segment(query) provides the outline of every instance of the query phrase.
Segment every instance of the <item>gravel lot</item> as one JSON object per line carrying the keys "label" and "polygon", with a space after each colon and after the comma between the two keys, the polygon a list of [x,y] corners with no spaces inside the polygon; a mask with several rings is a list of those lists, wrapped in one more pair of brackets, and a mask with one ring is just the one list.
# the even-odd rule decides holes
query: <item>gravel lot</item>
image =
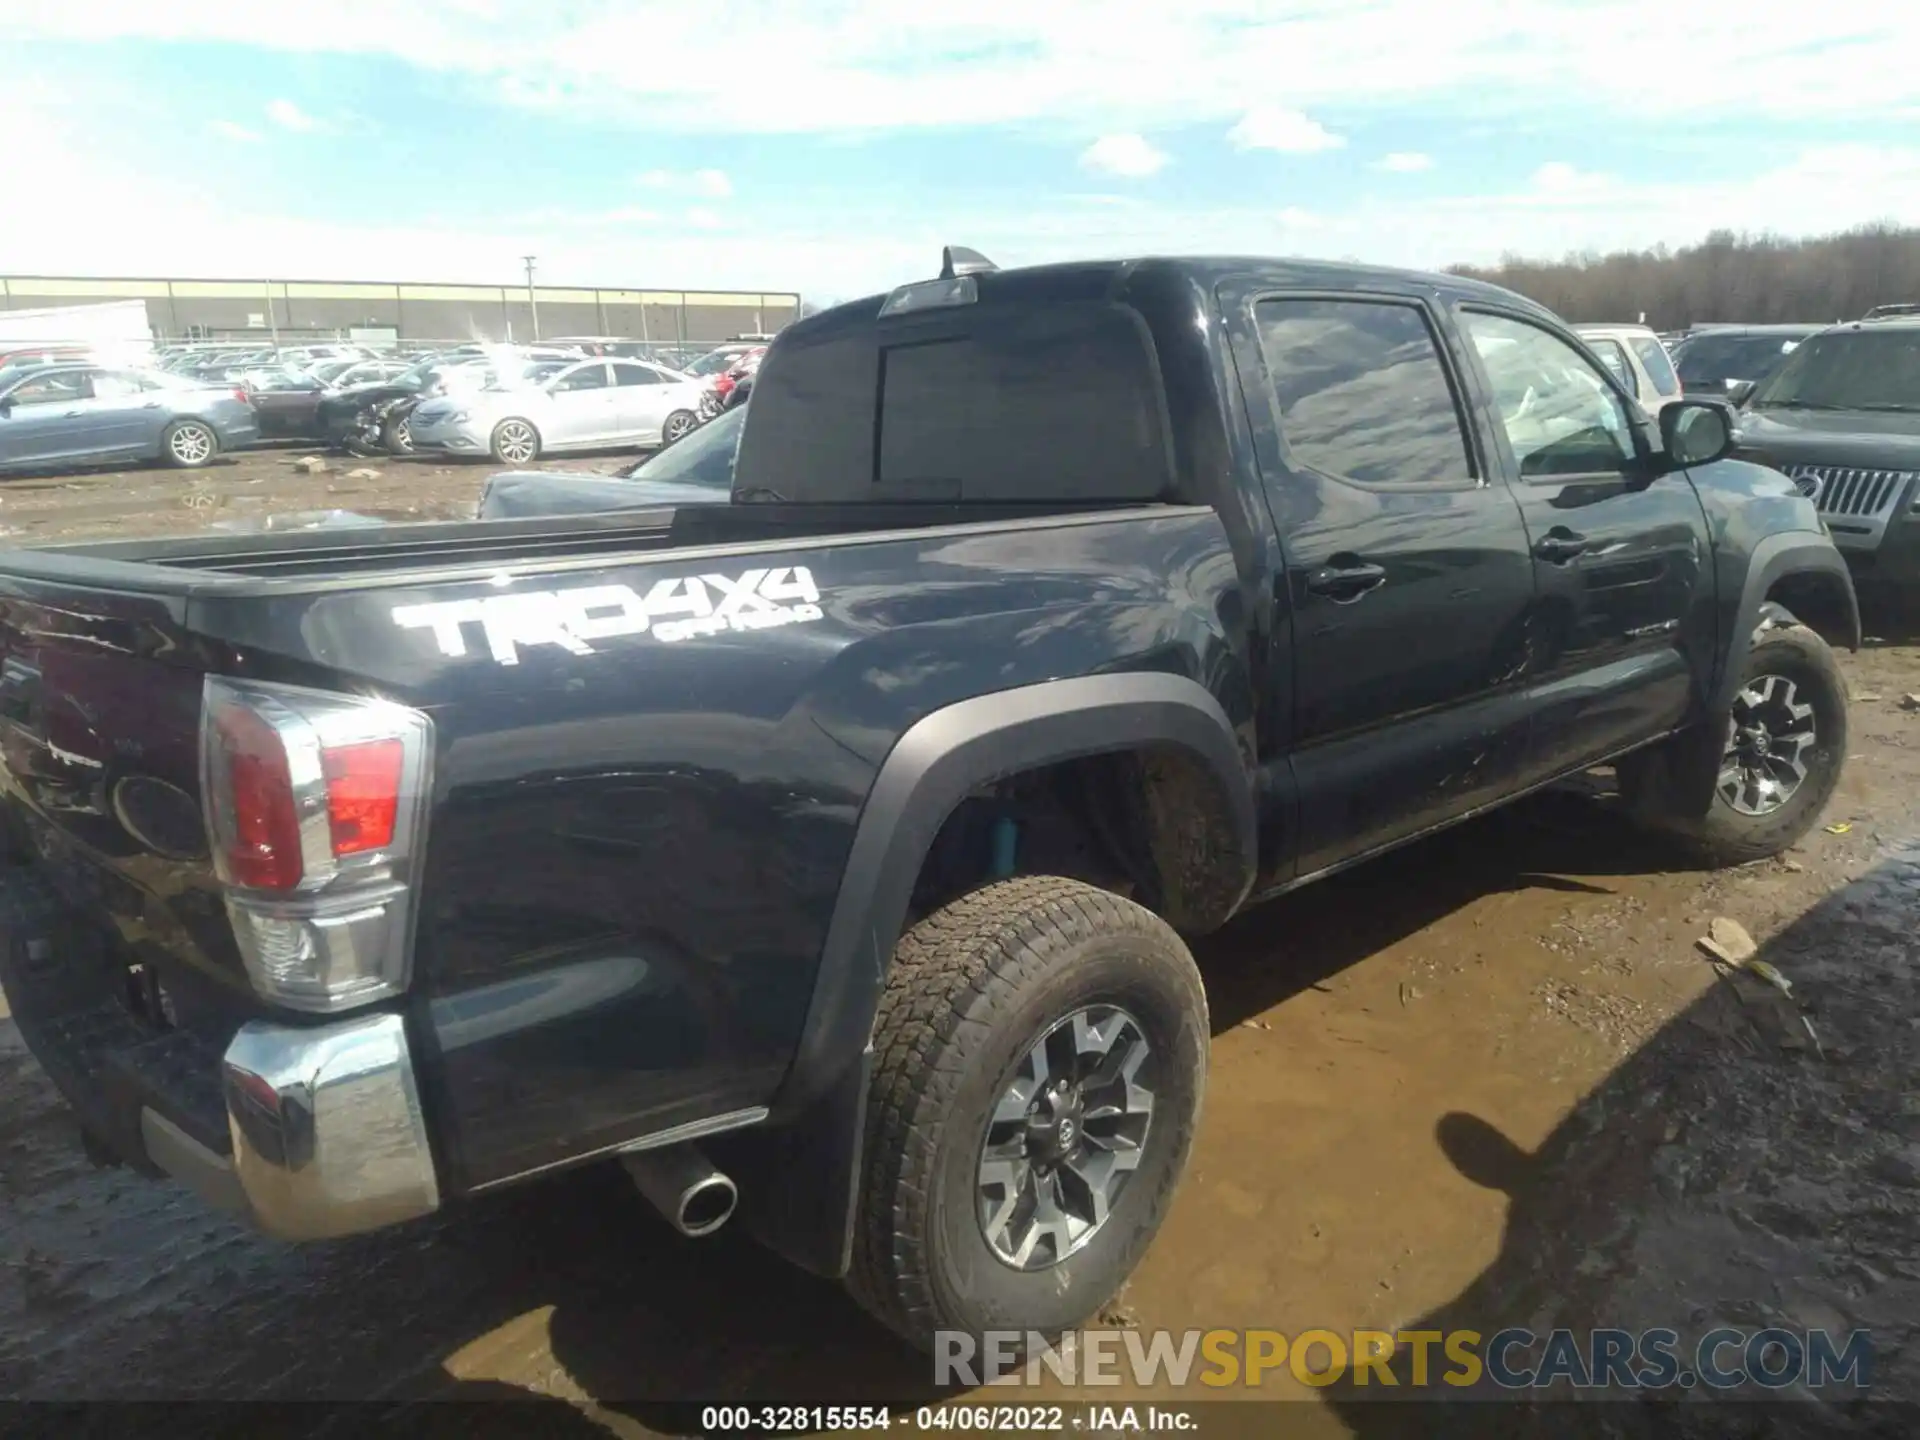
{"label": "gravel lot", "polygon": [[[1593,793],[1551,794],[1248,914],[1199,948],[1216,1024],[1208,1110],[1188,1180],[1165,1231],[1107,1323],[1166,1328],[1673,1327],[1689,1337],[1719,1324],[1873,1329],[1875,1398],[1920,1402],[1920,1017],[1913,936],[1920,903],[1920,717],[1901,698],[1920,689],[1920,647],[1893,636],[1843,660],[1855,693],[1849,771],[1823,825],[1792,856],[1714,875],[1672,868]],[[857,1398],[911,1405],[935,1398],[925,1368],[829,1285],[794,1273],[730,1231],[704,1243],[679,1241],[608,1171],[583,1172],[390,1233],[298,1249],[260,1239],[169,1187],[87,1166],[62,1105],[3,1018],[0,1025],[0,1394],[28,1399],[557,1398],[565,1434],[681,1432],[689,1420],[663,1401]],[[309,477],[268,451],[196,475],[154,470],[0,484],[0,520],[17,542],[176,531],[280,509],[348,508],[395,517],[464,515],[489,466],[345,460]],[[1408,1434],[1398,1410],[1354,1389],[1311,1393],[1278,1371],[1263,1394],[1296,1400],[1287,1433]],[[1747,974],[1720,975],[1694,946],[1715,916],[1739,920],[1793,986],[1793,1003]],[[1889,1409],[1847,1408],[1809,1392],[1764,1434],[1842,1423],[1899,1434]],[[1680,1430],[1729,1434],[1727,1412],[1684,1404]],[[1426,1411],[1419,1432],[1492,1433],[1476,1405],[1443,1427]],[[1534,1417],[1537,1434],[1565,1434],[1583,1407],[1556,1404]],[[605,455],[575,465],[610,471],[629,457]]]}

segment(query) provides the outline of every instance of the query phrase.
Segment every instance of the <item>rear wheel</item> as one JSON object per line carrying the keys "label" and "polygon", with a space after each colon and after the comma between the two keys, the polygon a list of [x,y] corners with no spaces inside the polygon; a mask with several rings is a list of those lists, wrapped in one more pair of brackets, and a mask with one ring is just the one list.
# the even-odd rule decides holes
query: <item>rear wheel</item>
{"label": "rear wheel", "polygon": [[695,427],[696,417],[693,412],[686,410],[677,410],[667,415],[662,428],[662,445],[669,445],[682,438]]}
{"label": "rear wheel", "polygon": [[1208,1037],[1207,1007],[1198,974],[1183,942],[1162,920],[1130,901],[1070,879],[1028,876],[980,889],[919,922],[897,947],[876,1021],[861,1200],[850,1286],[863,1305],[909,1341],[928,1349],[942,1330],[1058,1333],[1091,1317],[1129,1277],[1163,1220],[1187,1160],[1204,1092]]}
{"label": "rear wheel", "polygon": [[538,432],[530,422],[517,418],[509,418],[498,423],[492,432],[490,448],[494,459],[503,464],[524,465],[536,459],[540,452],[541,444]]}
{"label": "rear wheel", "polygon": [[179,468],[198,468],[207,464],[218,452],[218,438],[210,426],[200,420],[182,419],[169,425],[162,438],[162,452],[169,464]]}
{"label": "rear wheel", "polygon": [[1796,624],[1768,627],[1751,646],[1729,716],[1719,728],[1693,731],[1623,761],[1618,770],[1623,798],[1635,815],[1676,836],[1701,860],[1714,865],[1735,865],[1777,854],[1806,835],[1837,788],[1847,747],[1846,688],[1831,651],[1815,632]]}

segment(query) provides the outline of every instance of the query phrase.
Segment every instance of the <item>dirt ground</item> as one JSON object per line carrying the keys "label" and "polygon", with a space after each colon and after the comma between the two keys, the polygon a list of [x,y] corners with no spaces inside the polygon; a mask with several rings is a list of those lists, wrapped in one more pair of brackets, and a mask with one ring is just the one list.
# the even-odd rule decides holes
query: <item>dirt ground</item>
{"label": "dirt ground", "polygon": [[[1189,1175],[1161,1237],[1105,1323],[1148,1328],[1378,1329],[1671,1327],[1690,1339],[1718,1325],[1872,1330],[1875,1400],[1920,1401],[1920,1030],[1914,935],[1920,912],[1920,715],[1901,702],[1920,687],[1920,645],[1879,639],[1844,662],[1854,694],[1847,776],[1823,823],[1792,855],[1715,875],[1674,868],[1595,793],[1549,794],[1247,914],[1199,947],[1215,1032],[1207,1111]],[[295,1249],[259,1238],[170,1187],[87,1166],[58,1096],[0,1018],[0,1396],[53,1399],[559,1398],[568,1434],[687,1432],[695,1422],[672,1401],[939,1400],[926,1363],[867,1320],[836,1287],[793,1272],[730,1230],[704,1243],[678,1240],[606,1169],[502,1195],[396,1232]],[[374,462],[380,481],[304,476],[269,454],[198,480],[163,471],[0,486],[0,518],[18,539],[184,528],[270,508],[461,514],[487,467]],[[1277,1434],[1399,1435],[1393,1407],[1352,1388],[1310,1392],[1279,1370],[1261,1395],[1296,1399]],[[1791,1003],[1750,975],[1721,975],[1694,946],[1715,916],[1739,920],[1794,989]],[[1879,1425],[1890,1412],[1806,1390],[1767,1434],[1836,1421]],[[1733,1434],[1725,1408],[1684,1404],[1678,1431]],[[1567,1433],[1572,1406],[1556,1404],[1539,1434]],[[1497,1433],[1475,1417],[1459,1433]]]}

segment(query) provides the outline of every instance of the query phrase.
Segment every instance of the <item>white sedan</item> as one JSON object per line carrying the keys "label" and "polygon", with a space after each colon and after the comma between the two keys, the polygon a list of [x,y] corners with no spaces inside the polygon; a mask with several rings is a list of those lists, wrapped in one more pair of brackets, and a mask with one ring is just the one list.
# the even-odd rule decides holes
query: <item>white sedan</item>
{"label": "white sedan", "polygon": [[661,445],[678,439],[694,426],[703,383],[666,368],[634,360],[594,358],[567,365],[532,382],[509,382],[423,401],[409,416],[410,435],[414,449],[491,456],[499,463],[526,466],[542,454],[568,450]]}

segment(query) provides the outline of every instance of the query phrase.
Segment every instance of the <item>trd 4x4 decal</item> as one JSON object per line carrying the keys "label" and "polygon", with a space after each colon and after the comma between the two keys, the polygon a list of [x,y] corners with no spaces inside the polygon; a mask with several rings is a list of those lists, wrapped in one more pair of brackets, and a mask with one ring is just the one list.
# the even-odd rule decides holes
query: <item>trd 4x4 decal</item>
{"label": "trd 4x4 decal", "polygon": [[501,665],[518,664],[520,646],[555,645],[575,655],[594,654],[593,641],[645,633],[667,643],[731,631],[742,632],[822,619],[818,591],[807,567],[779,567],[744,571],[736,578],[715,574],[663,579],[642,594],[623,584],[502,595],[394,608],[390,618],[402,628],[430,628],[442,653],[455,658],[468,654],[465,625],[482,626],[492,658]]}

